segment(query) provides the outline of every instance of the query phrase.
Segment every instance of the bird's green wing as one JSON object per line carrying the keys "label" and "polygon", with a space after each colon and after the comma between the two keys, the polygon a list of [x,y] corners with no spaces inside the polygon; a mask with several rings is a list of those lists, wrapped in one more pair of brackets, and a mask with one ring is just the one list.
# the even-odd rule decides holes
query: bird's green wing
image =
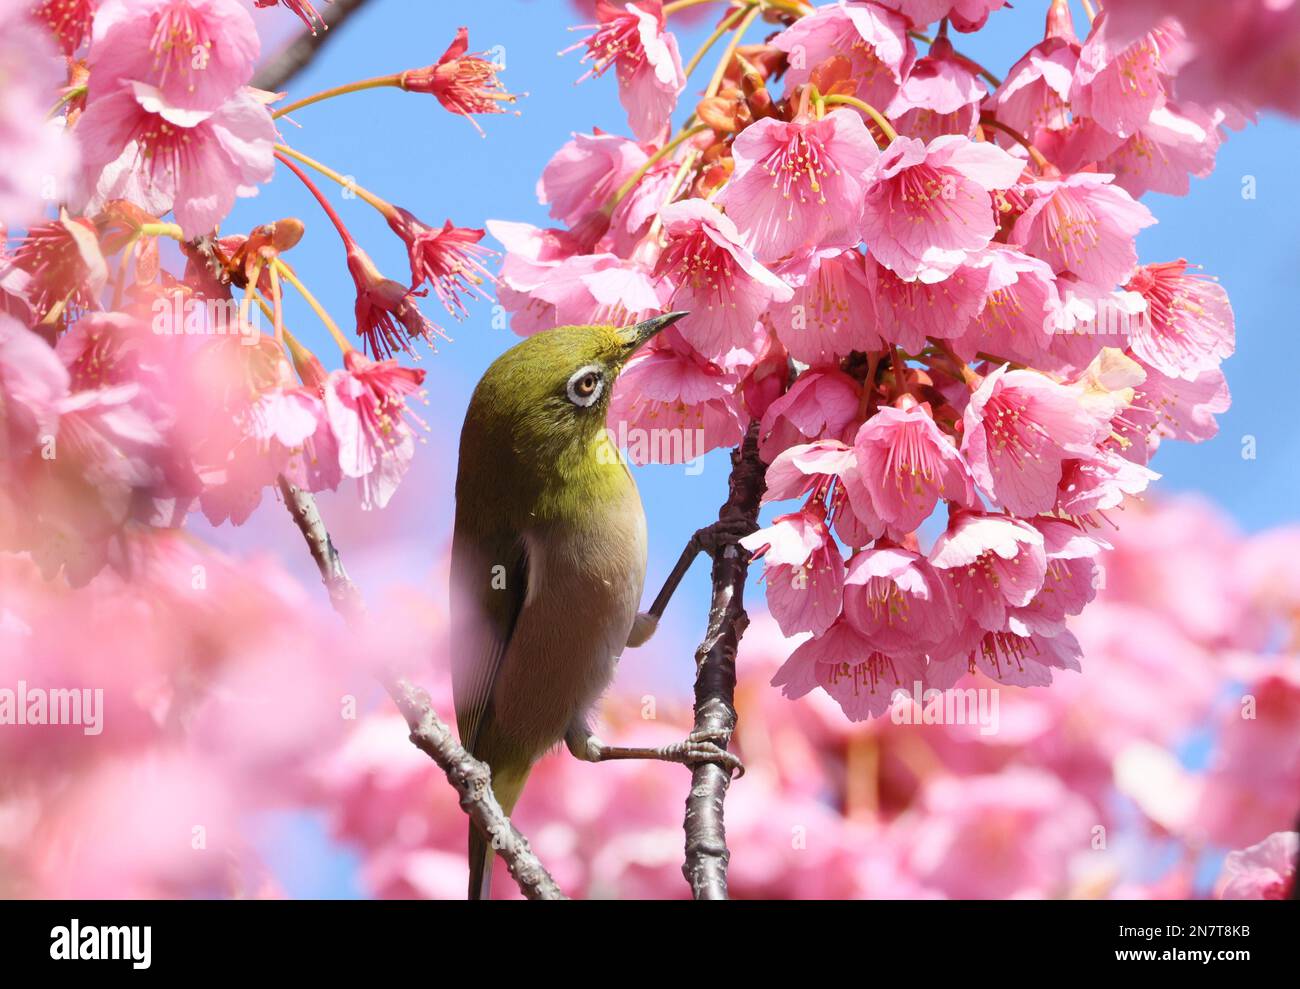
{"label": "bird's green wing", "polygon": [[451,575],[453,692],[458,729],[463,747],[474,754],[487,715],[493,688],[528,590],[528,554],[526,542],[514,532],[491,539],[464,532],[458,527],[453,543]]}

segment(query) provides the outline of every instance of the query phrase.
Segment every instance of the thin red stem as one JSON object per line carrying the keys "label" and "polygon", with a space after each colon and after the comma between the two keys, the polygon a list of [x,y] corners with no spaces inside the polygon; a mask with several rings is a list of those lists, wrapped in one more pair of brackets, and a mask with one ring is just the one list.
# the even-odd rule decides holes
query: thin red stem
{"label": "thin red stem", "polygon": [[277,151],[274,156],[293,172],[317,200],[320,205],[335,226],[347,249],[351,249],[355,244],[355,240],[341,218],[311,178],[287,156]]}

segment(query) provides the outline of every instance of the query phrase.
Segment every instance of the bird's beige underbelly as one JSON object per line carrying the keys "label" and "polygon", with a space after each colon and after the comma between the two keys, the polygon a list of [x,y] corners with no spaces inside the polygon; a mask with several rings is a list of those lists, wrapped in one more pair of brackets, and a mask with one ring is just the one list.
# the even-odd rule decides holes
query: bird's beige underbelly
{"label": "bird's beige underbelly", "polygon": [[636,615],[643,587],[646,562],[645,522],[638,498],[633,506],[619,505],[602,522],[590,518],[581,530],[543,530],[529,533],[529,589],[493,692],[493,728],[510,736],[499,740],[535,759],[562,739],[572,723],[584,718],[610,682]]}

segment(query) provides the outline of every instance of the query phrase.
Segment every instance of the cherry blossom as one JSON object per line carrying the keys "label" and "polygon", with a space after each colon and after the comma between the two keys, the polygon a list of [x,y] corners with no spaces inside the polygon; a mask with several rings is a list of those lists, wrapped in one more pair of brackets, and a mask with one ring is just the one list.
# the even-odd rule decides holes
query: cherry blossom
{"label": "cherry blossom", "polygon": [[769,263],[801,248],[854,247],[858,239],[858,222],[864,186],[862,177],[879,154],[859,114],[849,109],[836,109],[820,120],[796,120],[786,123],[768,117],[745,129],[732,146],[736,171],[718,201],[734,222],[758,260]]}
{"label": "cherry blossom", "polygon": [[935,423],[927,406],[912,404],[904,408],[884,407],[862,425],[853,440],[857,466],[856,483],[848,487],[850,499],[861,505],[869,498],[873,512],[896,532],[907,533],[915,529],[931,514],[941,498],[951,503],[971,507],[975,505],[974,488],[970,471],[956,447]]}
{"label": "cherry blossom", "polygon": [[659,138],[686,83],[675,35],[663,29],[662,3],[658,0],[641,0],[621,4],[608,0],[596,0],[597,23],[595,32],[581,43],[587,50],[582,59],[592,65],[585,78],[601,75],[611,66],[615,68],[621,101],[627,113],[630,127],[639,141],[652,141]]}
{"label": "cherry blossom", "polygon": [[234,0],[102,0],[96,11],[89,60],[92,84],[91,103],[133,83],[145,83],[157,91],[157,100],[174,111],[216,111],[250,81],[261,47],[250,11]]}
{"label": "cherry blossom", "polygon": [[723,357],[731,348],[751,345],[756,319],[770,303],[789,301],[794,290],[756,260],[744,245],[733,220],[702,200],[687,200],[672,204],[660,212],[668,242],[655,267],[655,277],[665,284],[669,293],[664,307],[689,311],[691,315],[678,324],[683,335],[707,357]]}
{"label": "cherry blossom", "polygon": [[339,466],[344,476],[358,479],[364,508],[383,508],[391,498],[414,456],[415,438],[407,420],[414,417],[406,406],[407,396],[417,392],[424,378],[424,371],[401,367],[391,360],[372,361],[352,350],[345,358],[345,369],[333,372],[326,383],[324,393],[325,410],[338,444]]}
{"label": "cherry blossom", "polygon": [[874,258],[905,281],[939,282],[952,274],[960,265],[988,245],[996,229],[991,196],[992,190],[1009,188],[1023,171],[1023,163],[992,144],[977,144],[960,135],[942,135],[927,143],[906,136],[895,139],[867,173],[867,188],[863,218],[863,235]]}
{"label": "cherry blossom", "polygon": [[802,631],[825,632],[839,613],[844,589],[845,564],[822,516],[815,511],[806,510],[774,519],[773,525],[746,537],[741,543],[747,549],[762,554],[765,564],[764,579],[768,586],[769,608],[786,635]]}
{"label": "cherry blossom", "polygon": [[787,87],[795,87],[808,81],[815,69],[829,58],[842,57],[848,59],[854,94],[872,105],[883,107],[889,104],[915,60],[915,49],[907,33],[907,23],[903,17],[875,3],[851,3],[838,1],[823,5],[776,36],[771,44],[788,55]]}

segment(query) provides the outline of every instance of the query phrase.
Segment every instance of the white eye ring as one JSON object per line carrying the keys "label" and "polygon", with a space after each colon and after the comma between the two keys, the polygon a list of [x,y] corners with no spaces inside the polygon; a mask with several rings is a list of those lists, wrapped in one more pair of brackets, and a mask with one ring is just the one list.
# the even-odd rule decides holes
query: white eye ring
{"label": "white eye ring", "polygon": [[[604,388],[603,366],[596,364],[590,364],[579,369],[569,378],[566,389],[569,400],[575,405],[584,408],[592,406],[602,395]],[[578,384],[582,379],[593,373],[597,376],[595,388],[588,394],[579,393]]]}

